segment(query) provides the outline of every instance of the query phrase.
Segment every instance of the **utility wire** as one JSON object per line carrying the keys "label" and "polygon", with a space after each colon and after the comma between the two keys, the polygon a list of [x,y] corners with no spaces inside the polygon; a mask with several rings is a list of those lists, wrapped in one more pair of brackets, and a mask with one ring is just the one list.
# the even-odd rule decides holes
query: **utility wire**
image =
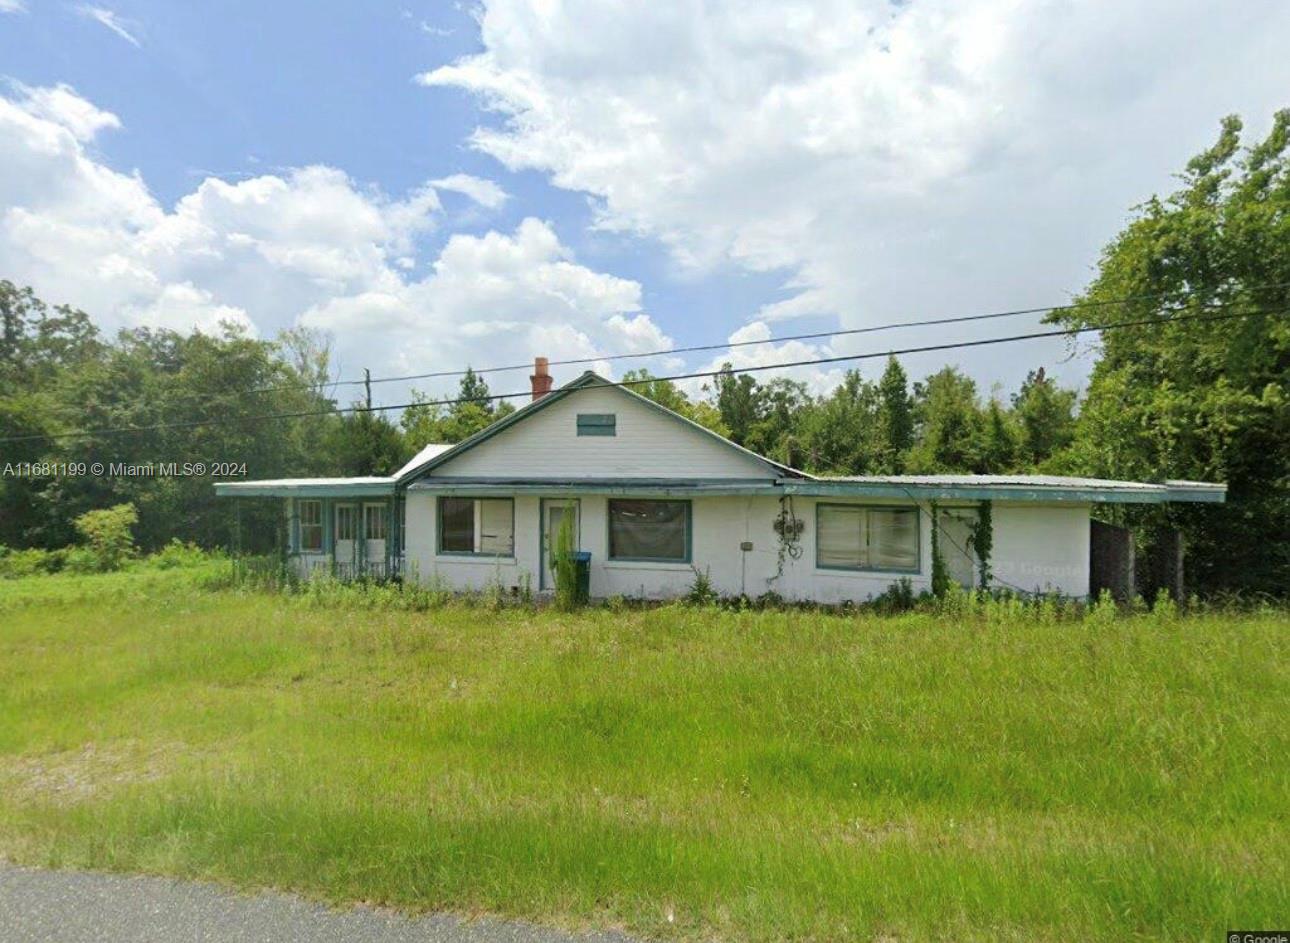
{"label": "utility wire", "polygon": [[[1070,337],[1086,333],[1140,327],[1158,327],[1166,324],[1186,322],[1219,322],[1257,316],[1283,316],[1290,313],[1290,307],[1209,315],[1199,314],[1149,318],[1003,336],[998,337],[819,358],[812,358],[725,369],[682,373],[629,381],[606,381],[604,386],[626,388],[659,381],[670,382],[688,379],[708,379],[720,376],[857,361],[875,358],[987,346],[1060,336]],[[456,398],[378,406],[355,406],[339,409],[300,411],[246,417],[214,418],[131,427],[105,428],[53,434],[38,434],[0,438],[1,443],[135,433],[199,427],[241,422],[257,422],[338,415],[383,412],[419,406],[450,406],[468,402],[480,403],[529,397],[533,393],[529,390],[462,399]]]}
{"label": "utility wire", "polygon": [[[1149,294],[1071,304],[1004,310],[978,314],[896,322],[860,328],[835,330],[740,341],[684,346],[649,351],[548,361],[550,366],[571,366],[690,353],[735,349],[766,344],[860,335],[898,329],[956,324],[1080,309],[1099,309],[1167,298],[1174,299],[1190,297],[1200,293],[1200,288],[1189,291]],[[321,385],[333,387],[458,377],[466,374],[465,369],[405,375],[330,381]],[[526,363],[472,369],[475,375],[532,369],[532,363]],[[1244,288],[1245,292],[1260,292],[1290,288],[1290,281]],[[246,390],[247,395],[293,389],[299,389],[299,385],[280,385]],[[1220,307],[1231,302],[1216,302],[1213,306]]]}

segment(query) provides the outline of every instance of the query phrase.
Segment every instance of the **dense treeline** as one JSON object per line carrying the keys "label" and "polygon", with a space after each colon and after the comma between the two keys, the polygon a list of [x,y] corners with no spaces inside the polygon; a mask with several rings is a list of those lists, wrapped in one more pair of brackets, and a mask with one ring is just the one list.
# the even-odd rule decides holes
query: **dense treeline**
{"label": "dense treeline", "polygon": [[[373,412],[336,413],[329,386],[329,351],[325,338],[305,331],[290,331],[274,341],[251,339],[230,328],[217,336],[135,328],[105,339],[85,313],[65,307],[51,308],[29,290],[0,281],[0,307],[4,331],[0,341],[0,437],[32,437],[0,446],[0,528],[0,545],[60,547],[74,537],[72,521],[87,510],[130,502],[139,510],[139,544],[150,550],[176,537],[212,546],[228,540],[228,503],[214,499],[209,477],[110,473],[113,466],[166,462],[245,463],[248,478],[390,474],[427,442],[458,442],[515,409],[509,402],[491,400],[487,382],[468,368],[450,405],[439,405],[422,394],[396,420]],[[746,374],[725,373],[696,401],[674,384],[639,370],[625,374],[633,389],[756,451],[808,471],[837,474],[957,471],[1006,472],[1040,468],[1071,441],[1076,397],[1036,370],[1007,404],[980,396],[973,381],[951,366],[912,386],[894,358],[876,382],[852,370],[830,394],[814,397],[804,384],[779,377],[763,384]],[[24,473],[27,463],[102,464],[107,473]],[[84,430],[91,434],[47,439]]]}
{"label": "dense treeline", "polygon": [[[1285,592],[1290,573],[1290,319],[1280,314],[1290,307],[1290,178],[1285,159],[1290,113],[1281,113],[1267,139],[1242,152],[1239,121],[1229,118],[1215,147],[1190,162],[1178,193],[1148,202],[1104,252],[1098,275],[1079,303],[1056,318],[1071,327],[1210,310],[1261,312],[1239,321],[1168,323],[1107,332],[1083,403],[1038,368],[1008,397],[985,392],[954,366],[912,383],[895,358],[873,379],[852,369],[830,393],[816,397],[800,382],[724,372],[696,398],[642,370],[626,374],[634,389],[755,451],[813,473],[850,474],[1054,472],[1149,480],[1184,478],[1230,482],[1229,505],[1113,511],[1149,544],[1159,527],[1182,527],[1187,535],[1194,586]],[[73,520],[86,511],[130,502],[138,509],[140,546],[151,550],[176,537],[214,546],[229,540],[230,503],[215,501],[209,477],[16,473],[27,463],[142,464],[157,462],[245,463],[248,478],[391,473],[427,442],[458,442],[515,408],[492,399],[484,379],[468,370],[453,404],[440,406],[423,395],[397,418],[378,413],[337,413],[327,338],[299,329],[265,342],[228,329],[217,335],[134,328],[106,338],[83,311],[48,305],[28,290],[0,280],[0,438],[31,437],[1,444],[0,545],[57,547],[74,539]],[[124,428],[139,431],[56,438],[61,432]]]}

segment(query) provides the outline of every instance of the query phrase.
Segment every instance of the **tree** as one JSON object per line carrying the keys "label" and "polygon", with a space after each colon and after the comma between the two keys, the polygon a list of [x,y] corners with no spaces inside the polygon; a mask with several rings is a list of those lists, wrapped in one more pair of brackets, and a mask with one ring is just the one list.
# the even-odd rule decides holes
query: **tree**
{"label": "tree", "polygon": [[1075,390],[1061,389],[1041,368],[1030,372],[1017,393],[1012,396],[1012,409],[1019,425],[1021,461],[1029,467],[1041,467],[1055,455],[1069,447],[1074,438],[1076,394]]}
{"label": "tree", "polygon": [[485,412],[492,414],[494,402],[491,398],[491,393],[486,381],[481,377],[468,365],[465,372],[460,381],[457,398],[459,402],[455,404],[455,408],[464,408],[470,405],[478,406]]}
{"label": "tree", "polygon": [[341,476],[386,476],[394,474],[412,455],[397,427],[380,414],[364,411],[358,411],[342,415],[331,429],[327,441],[327,448]]}
{"label": "tree", "polygon": [[[286,359],[281,345],[249,338],[231,326],[212,334],[135,329],[104,340],[86,313],[64,306],[51,307],[30,290],[0,281],[0,437],[30,437],[3,446],[4,462],[54,461],[104,465],[143,465],[150,462],[245,462],[248,477],[321,474],[334,470],[324,449],[308,445],[331,420],[318,416],[268,421],[257,418],[267,414],[324,412],[331,406]],[[60,547],[76,539],[72,521],[89,510],[128,503],[137,508],[136,535],[143,550],[154,549],[177,537],[210,546],[227,542],[233,513],[229,502],[216,499],[208,476],[85,475],[0,477],[0,543],[22,546]],[[71,431],[82,433],[72,438],[43,438]]]}
{"label": "tree", "polygon": [[106,509],[89,511],[76,518],[74,522],[75,529],[84,541],[93,561],[94,569],[102,571],[116,571],[137,552],[131,528],[138,522],[137,512],[133,504],[125,503]]}
{"label": "tree", "polygon": [[307,327],[293,327],[279,332],[277,343],[287,364],[292,367],[302,383],[320,397],[324,395],[326,388],[331,382],[332,338],[327,332]]}
{"label": "tree", "polygon": [[[1290,308],[1290,160],[1290,110],[1277,113],[1268,137],[1246,150],[1240,149],[1241,121],[1225,118],[1217,143],[1188,162],[1178,190],[1164,199],[1153,196],[1103,252],[1096,278],[1073,308],[1054,313],[1054,320],[1073,327],[1116,320],[1158,320],[1148,325],[1105,332],[1071,445],[1070,466],[1086,474],[1149,480],[1176,478],[1227,481],[1227,504],[1134,511],[1124,515],[1148,536],[1154,524],[1180,525],[1189,548],[1188,579],[1200,590],[1239,589],[1285,594],[1290,581],[1290,417],[1290,319],[1270,313]],[[1224,313],[1248,313],[1236,320],[1167,322],[1175,314],[1212,312],[1216,306]],[[1130,304],[1099,305],[1122,297],[1140,299]]]}
{"label": "tree", "polygon": [[947,366],[914,387],[914,412],[917,425],[917,441],[909,455],[909,470],[914,473],[961,472],[981,472],[984,467],[984,424],[974,381],[953,367]]}
{"label": "tree", "polygon": [[58,371],[99,355],[103,348],[98,331],[85,312],[63,305],[51,309],[30,287],[19,288],[7,280],[0,280],[0,382],[7,384],[23,384],[27,391],[48,385]]}
{"label": "tree", "polygon": [[477,433],[499,419],[515,411],[515,407],[505,400],[494,400],[486,382],[468,366],[461,379],[456,397],[446,405],[417,390],[412,391],[413,405],[404,410],[400,422],[408,448],[414,452],[431,443],[457,443]]}
{"label": "tree", "polygon": [[624,372],[623,382],[630,384],[627,388],[721,435],[729,435],[722,421],[719,410],[706,400],[693,401],[672,381],[655,377],[645,368]]}
{"label": "tree", "polygon": [[717,406],[722,422],[729,431],[730,438],[738,444],[745,444],[754,424],[759,417],[757,406],[757,383],[750,374],[734,374],[730,363],[724,363],[715,380]]}
{"label": "tree", "polygon": [[805,446],[808,470],[824,474],[844,474],[855,475],[871,473],[882,469],[884,445],[879,419],[881,405],[879,392],[873,384],[865,381],[857,370],[848,370],[841,384],[829,394],[804,410],[797,421]]}
{"label": "tree", "polygon": [[621,379],[628,389],[682,415],[687,413],[691,404],[683,392],[671,381],[655,377],[645,368],[626,371]]}
{"label": "tree", "polygon": [[1017,432],[1015,419],[995,398],[991,398],[986,410],[983,431],[980,470],[984,473],[997,474],[1017,471],[1020,434]]}
{"label": "tree", "polygon": [[907,375],[898,361],[893,355],[888,361],[878,385],[878,389],[881,402],[879,420],[882,441],[880,467],[883,472],[898,474],[904,470],[907,453],[913,444],[914,430],[913,404],[909,393]]}
{"label": "tree", "polygon": [[756,385],[752,388],[754,421],[745,434],[745,445],[753,451],[794,467],[800,467],[807,458],[800,434],[804,415],[814,404],[804,383],[777,376],[764,385]]}

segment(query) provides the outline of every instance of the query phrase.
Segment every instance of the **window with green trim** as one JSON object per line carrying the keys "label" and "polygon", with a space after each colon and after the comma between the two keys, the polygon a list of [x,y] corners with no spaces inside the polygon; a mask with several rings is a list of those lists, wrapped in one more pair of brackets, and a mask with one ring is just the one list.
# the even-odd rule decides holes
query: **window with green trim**
{"label": "window with green trim", "polygon": [[298,505],[299,549],[303,552],[321,552],[323,548],[323,531],[321,507],[321,500],[299,500]]}
{"label": "window with green trim", "polygon": [[826,504],[818,504],[816,514],[816,566],[820,568],[881,571],[886,572],[918,572],[920,568],[918,511],[914,508]]}
{"label": "window with green trim", "polygon": [[576,421],[577,436],[616,436],[616,414],[577,414]]}
{"label": "window with green trim", "polygon": [[672,562],[688,562],[690,558],[690,502],[678,500],[613,499],[608,502],[609,532],[608,559],[615,560]]}
{"label": "window with green trim", "polygon": [[439,497],[438,502],[438,552],[442,554],[466,554],[509,557],[514,556],[514,499],[499,498]]}

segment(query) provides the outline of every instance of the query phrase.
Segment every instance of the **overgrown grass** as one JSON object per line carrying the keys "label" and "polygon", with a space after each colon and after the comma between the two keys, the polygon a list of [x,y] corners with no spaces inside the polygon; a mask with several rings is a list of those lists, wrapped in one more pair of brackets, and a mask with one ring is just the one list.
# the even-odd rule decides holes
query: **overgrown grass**
{"label": "overgrown grass", "polygon": [[676,607],[562,612],[445,604],[424,613],[229,589],[218,564],[91,577],[48,577],[0,582],[0,853],[24,863],[146,871],[292,889],[335,901],[368,900],[416,909],[496,912],[566,924],[621,925],[645,936],[738,939],[1213,939],[1226,927],[1278,925],[1290,911],[1286,862],[1290,693],[1286,615],[1277,612],[1052,619],[1000,605],[888,617]]}

